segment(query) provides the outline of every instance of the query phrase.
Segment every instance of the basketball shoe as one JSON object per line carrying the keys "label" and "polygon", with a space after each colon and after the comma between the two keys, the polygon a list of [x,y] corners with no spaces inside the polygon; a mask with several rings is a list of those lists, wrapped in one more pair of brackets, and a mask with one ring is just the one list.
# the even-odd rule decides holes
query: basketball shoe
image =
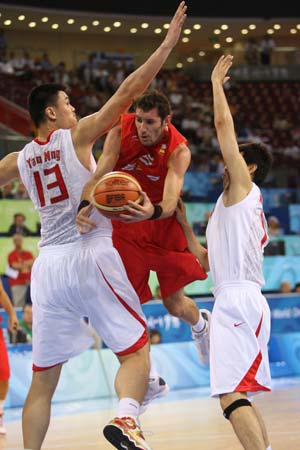
{"label": "basketball shoe", "polygon": [[4,414],[1,411],[0,416],[0,435],[4,435],[6,434],[6,430],[4,426],[3,417]]}
{"label": "basketball shoe", "polygon": [[200,360],[203,364],[208,365],[209,363],[209,349],[210,339],[209,335],[210,327],[211,312],[205,309],[201,309],[200,312],[205,321],[205,326],[203,330],[199,332],[194,331],[192,327],[192,336],[195,342],[196,347],[198,352],[198,355]]}
{"label": "basketball shoe", "polygon": [[106,439],[115,447],[120,450],[152,450],[145,440],[139,425],[137,423],[134,418],[130,417],[115,417],[104,427],[103,432]]}
{"label": "basketball shoe", "polygon": [[163,378],[159,377],[160,376],[156,376],[154,377],[150,377],[149,380],[148,389],[146,393],[143,401],[140,406],[140,414],[144,413],[146,410],[148,406],[154,399],[165,396],[169,391],[169,387]]}

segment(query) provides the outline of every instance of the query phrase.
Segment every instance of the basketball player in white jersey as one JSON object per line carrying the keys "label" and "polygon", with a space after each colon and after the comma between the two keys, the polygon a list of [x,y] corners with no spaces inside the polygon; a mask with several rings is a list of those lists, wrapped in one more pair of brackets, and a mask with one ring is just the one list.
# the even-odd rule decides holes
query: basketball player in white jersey
{"label": "basketball player in white jersey", "polygon": [[178,40],[185,17],[186,5],[181,2],[172,20],[167,34],[162,43],[147,61],[126,79],[107,103],[96,113],[77,121],[75,113],[63,86],[52,84],[41,85],[33,90],[29,97],[29,112],[37,128],[37,138],[25,146],[22,151],[9,154],[0,163],[0,185],[4,185],[14,179],[21,178],[40,216],[41,230],[40,253],[32,269],[31,294],[33,305],[33,378],[23,411],[23,431],[24,449],[40,450],[49,425],[51,400],[58,382],[63,362],[92,346],[92,340],[85,327],[80,327],[82,317],[87,316],[91,325],[118,357],[121,364],[115,380],[115,389],[120,400],[116,417],[104,429],[105,437],[118,449],[124,448],[149,450],[150,446],[146,442],[136,421],[147,387],[149,371],[149,352],[145,318],[142,312],[139,300],[128,279],[119,255],[113,247],[111,221],[96,213],[94,219],[98,224],[97,230],[83,237],[77,230],[75,219],[82,189],[96,167],[92,154],[92,147],[96,140],[110,129],[132,102],[135,96],[141,94],[148,86],[160,69]]}
{"label": "basketball player in white jersey", "polygon": [[262,271],[263,249],[268,240],[266,223],[263,211],[261,194],[257,185],[265,179],[271,165],[272,159],[267,149],[261,144],[255,143],[238,146],[233,121],[222,85],[230,78],[226,75],[232,64],[232,56],[220,57],[212,73],[212,79],[214,110],[214,120],[218,138],[225,165],[223,184],[224,189],[215,206],[208,223],[206,234],[208,251],[201,246],[187,221],[184,205],[180,203],[177,210],[177,217],[185,232],[190,249],[206,269],[210,269],[214,287],[213,291],[215,299],[211,320],[210,335],[210,365],[211,393],[213,397],[219,397],[224,416],[229,419],[244,449],[249,450],[260,450],[271,449],[263,420],[259,412],[249,400],[246,394],[261,391],[270,391],[271,381],[267,346],[270,334],[270,313],[268,303],[260,291],[264,281]]}

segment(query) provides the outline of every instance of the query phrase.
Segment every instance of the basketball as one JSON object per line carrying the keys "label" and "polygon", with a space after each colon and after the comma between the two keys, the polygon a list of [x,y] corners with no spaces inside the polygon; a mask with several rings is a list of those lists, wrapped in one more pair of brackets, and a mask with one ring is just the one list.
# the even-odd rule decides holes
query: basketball
{"label": "basketball", "polygon": [[117,219],[120,213],[124,212],[124,205],[127,204],[128,200],[134,201],[140,203],[142,199],[141,192],[142,188],[138,182],[133,176],[121,171],[113,171],[103,176],[98,182],[94,188],[92,194],[93,203],[100,213],[108,218]]}

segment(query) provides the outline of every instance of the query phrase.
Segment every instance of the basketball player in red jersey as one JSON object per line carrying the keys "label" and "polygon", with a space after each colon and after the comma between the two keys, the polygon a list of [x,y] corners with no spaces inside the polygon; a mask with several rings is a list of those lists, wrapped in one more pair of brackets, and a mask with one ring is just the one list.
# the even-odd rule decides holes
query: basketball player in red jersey
{"label": "basketball player in red jersey", "polygon": [[146,62],[126,79],[111,98],[99,111],[78,121],[63,86],[55,84],[40,85],[31,92],[29,98],[29,111],[39,134],[19,152],[8,154],[0,163],[0,186],[20,177],[40,215],[41,229],[40,253],[33,266],[31,278],[31,294],[33,305],[33,374],[31,386],[23,410],[23,433],[24,449],[40,450],[50,422],[51,400],[56,388],[64,362],[92,346],[92,339],[80,325],[82,317],[88,316],[91,325],[118,358],[121,364],[114,382],[119,401],[116,417],[105,426],[103,432],[107,440],[118,449],[125,448],[140,450],[151,450],[144,438],[136,419],[148,385],[149,367],[149,353],[145,319],[137,295],[128,279],[119,254],[113,246],[111,221],[97,213],[97,229],[88,236],[81,236],[77,230],[75,219],[82,189],[96,168],[92,150],[95,141],[112,127],[131,104],[135,95],[142,94],[160,69],[178,40],[185,17],[186,5],[181,2],[172,20],[167,34],[162,43]]}
{"label": "basketball player in red jersey", "polygon": [[[164,304],[169,313],[187,322],[192,328],[192,335],[195,340],[200,360],[208,365],[209,357],[209,312],[205,310],[200,313],[194,301],[184,295],[184,287],[191,282],[208,277],[204,269],[187,247],[186,237],[176,219],[175,209],[182,190],[185,173],[190,163],[191,155],[186,139],[170,122],[171,109],[168,99],[158,91],[150,91],[138,98],[134,104],[135,113],[123,114],[120,123],[109,132],[105,141],[103,152],[98,162],[96,172],[86,185],[81,199],[90,199],[90,193],[93,187],[104,174],[113,170],[121,170],[133,175],[139,182],[144,192],[143,204],[129,203],[126,214],[121,215],[122,221],[113,221],[113,242],[121,256],[129,278],[143,303],[153,298],[148,283],[151,269],[157,273]],[[77,219],[77,224],[82,233],[92,229],[95,224],[88,218],[88,208],[79,212]]]}
{"label": "basketball player in red jersey", "polygon": [[[4,339],[2,328],[0,326],[0,436],[6,434],[6,430],[4,424],[3,418],[4,412],[4,405],[9,386],[10,371],[9,364],[8,354],[6,346]],[[8,315],[8,329],[12,332],[16,332],[18,327],[18,321],[17,316],[11,301],[10,300],[3,287],[1,279],[0,280],[0,307],[4,308]],[[0,314],[0,322],[3,320]]]}

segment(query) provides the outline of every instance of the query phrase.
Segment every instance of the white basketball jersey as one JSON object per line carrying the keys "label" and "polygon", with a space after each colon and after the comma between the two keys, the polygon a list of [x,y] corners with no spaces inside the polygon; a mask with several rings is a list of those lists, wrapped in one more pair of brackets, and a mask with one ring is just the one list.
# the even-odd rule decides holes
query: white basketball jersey
{"label": "white basketball jersey", "polygon": [[246,280],[254,282],[261,286],[265,283],[262,271],[263,250],[268,241],[267,226],[263,210],[261,193],[257,185],[253,183],[253,187],[247,196],[240,202],[226,208],[223,203],[223,193],[218,199],[212,214],[209,220],[206,233],[210,270],[215,288],[222,282],[235,281],[242,281]]}
{"label": "white basketball jersey", "polygon": [[[91,172],[82,165],[77,157],[73,144],[70,130],[60,129],[51,133],[45,143],[35,139],[28,144],[19,152],[18,161],[18,166],[21,178],[35,207],[39,213],[41,225],[41,240],[38,246],[54,245],[70,243],[82,238],[77,229],[75,221],[83,187],[91,177]],[[97,223],[97,228],[90,233],[98,233],[103,236],[111,236],[112,229],[110,220],[101,215],[98,211],[94,210],[90,218]],[[96,163],[92,155],[91,156],[93,170],[95,170]]]}

